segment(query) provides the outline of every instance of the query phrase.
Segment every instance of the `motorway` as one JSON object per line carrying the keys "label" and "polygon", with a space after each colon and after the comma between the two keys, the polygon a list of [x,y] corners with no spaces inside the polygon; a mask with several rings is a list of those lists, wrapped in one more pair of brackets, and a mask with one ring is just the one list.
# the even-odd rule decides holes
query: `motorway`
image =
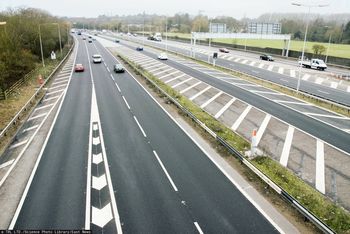
{"label": "motorway", "polygon": [[[85,73],[74,73],[62,106],[42,154],[37,168],[33,173],[33,180],[29,181],[27,193],[23,194],[24,203],[18,207],[17,214],[12,221],[13,229],[91,229],[95,232],[113,233],[122,231],[126,233],[255,233],[276,233],[282,230],[273,223],[268,222],[269,218],[235,187],[233,183],[209,158],[206,152],[195,143],[128,73],[115,75],[111,70],[116,62],[115,58],[98,43],[88,43],[80,39],[76,62],[85,64]],[[105,61],[101,64],[92,64],[90,60],[92,54],[100,53]]]}
{"label": "motorway", "polygon": [[[274,82],[274,83],[294,89],[296,89],[298,80],[296,79],[287,79],[291,77],[285,75],[274,72],[256,67],[257,68],[252,69],[252,66],[225,59],[219,57],[216,61],[216,65],[224,67],[230,69],[238,70],[239,71],[258,78]],[[309,82],[301,79],[300,84],[300,90],[306,93],[332,101],[350,107],[350,96],[348,92],[346,92],[322,85]],[[147,44],[164,49],[167,47],[169,51],[173,51],[188,56],[190,52],[189,49],[185,49],[184,46],[190,47],[190,45],[184,43],[174,42],[168,42],[167,45],[164,41],[162,42],[157,42],[145,40],[141,38],[128,37],[136,41],[136,40],[140,43],[143,41],[143,43]],[[206,62],[208,61],[208,55],[200,52],[196,51],[195,55],[197,59]],[[207,50],[212,51],[212,48]],[[284,81],[288,80],[288,82]]]}
{"label": "motorway", "polygon": [[[170,59],[162,62],[174,68],[182,71],[189,75],[205,82],[252,105],[258,107],[264,111],[312,135],[350,154],[350,145],[348,144],[350,136],[348,133],[310,117],[264,98],[262,98],[256,94],[253,93],[232,85],[227,85],[227,82],[219,79],[214,79],[210,76],[191,67],[186,66]],[[152,58],[156,58],[157,54],[151,50],[144,50],[142,53]],[[124,41],[119,42],[132,49],[134,49],[136,45],[131,45]]]}

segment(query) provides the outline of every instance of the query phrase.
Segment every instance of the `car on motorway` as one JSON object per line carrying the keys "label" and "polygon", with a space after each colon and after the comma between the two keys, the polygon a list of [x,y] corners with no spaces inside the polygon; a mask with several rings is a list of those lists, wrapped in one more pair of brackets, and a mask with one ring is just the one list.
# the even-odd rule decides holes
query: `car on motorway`
{"label": "car on motorway", "polygon": [[84,67],[83,64],[76,64],[75,66],[75,70],[74,68],[75,72],[83,72],[84,71]]}
{"label": "car on motorway", "polygon": [[121,41],[119,39],[115,39],[115,42],[118,43]]}
{"label": "car on motorway", "polygon": [[260,54],[260,59],[263,60],[270,61],[274,61],[273,57],[270,55],[266,54],[262,54],[261,56]]}
{"label": "car on motorway", "polygon": [[158,55],[158,59],[161,60],[167,60],[168,58],[166,53],[160,53],[162,54]]}
{"label": "car on motorway", "polygon": [[86,38],[84,37],[81,39],[86,40]]}
{"label": "car on motorway", "polygon": [[89,39],[88,42],[91,43],[92,43],[92,39]]}
{"label": "car on motorway", "polygon": [[229,50],[226,48],[220,48],[219,51],[225,53],[229,53]]}
{"label": "car on motorway", "polygon": [[91,57],[93,58],[93,63],[101,63],[102,62],[102,58],[101,55],[97,54],[95,54]]}
{"label": "car on motorway", "polygon": [[143,47],[141,46],[139,46],[135,49],[138,51],[143,51]]}
{"label": "car on motorway", "polygon": [[88,38],[92,38],[93,37],[89,35]]}
{"label": "car on motorway", "polygon": [[114,71],[117,73],[123,73],[125,70],[122,64],[115,64],[114,67]]}

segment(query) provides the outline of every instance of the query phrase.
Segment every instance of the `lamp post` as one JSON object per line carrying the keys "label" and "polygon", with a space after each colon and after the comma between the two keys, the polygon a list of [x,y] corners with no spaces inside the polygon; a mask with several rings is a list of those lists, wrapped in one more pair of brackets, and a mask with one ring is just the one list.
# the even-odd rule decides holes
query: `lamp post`
{"label": "lamp post", "polygon": [[[301,70],[304,59],[305,49],[306,42],[308,29],[309,21],[307,17],[306,21],[307,20],[306,28],[304,38],[303,47],[302,52],[301,61],[299,65],[299,70],[297,86],[297,93],[298,93],[300,88],[301,74]],[[297,3],[293,2],[292,5],[302,7],[307,7],[308,9],[308,15],[306,16],[310,15],[311,8],[320,7],[324,7],[328,6],[328,4],[326,5],[316,4],[318,5],[313,5]]]}
{"label": "lamp post", "polygon": [[166,38],[165,47],[167,53],[168,48],[167,43],[167,17],[166,15],[166,20],[165,24],[166,36],[165,34]]}
{"label": "lamp post", "polygon": [[[326,52],[325,63],[327,63],[329,52],[331,41],[332,37],[332,33],[329,34],[329,39],[327,48]],[[328,26],[324,26],[324,27],[329,29],[330,28],[332,27]]]}
{"label": "lamp post", "polygon": [[142,36],[143,34],[142,41],[143,48],[144,46],[145,32],[145,10],[143,13],[143,30],[142,31],[143,33]]}

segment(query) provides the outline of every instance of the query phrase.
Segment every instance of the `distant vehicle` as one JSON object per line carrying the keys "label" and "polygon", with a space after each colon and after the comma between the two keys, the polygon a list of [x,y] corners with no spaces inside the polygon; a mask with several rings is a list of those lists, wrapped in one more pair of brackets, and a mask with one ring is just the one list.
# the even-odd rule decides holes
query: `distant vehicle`
{"label": "distant vehicle", "polygon": [[125,70],[122,64],[115,64],[114,67],[114,71],[117,73],[123,73]]}
{"label": "distant vehicle", "polygon": [[321,59],[313,59],[309,60],[305,60],[303,61],[299,60],[298,63],[300,65],[301,65],[306,68],[311,68],[320,70],[324,71],[323,70],[327,69],[327,66],[325,62]]}
{"label": "distant vehicle", "polygon": [[137,34],[135,33],[131,35],[135,36],[133,37],[137,37]]}
{"label": "distant vehicle", "polygon": [[98,33],[93,34],[96,36],[98,36]]}
{"label": "distant vehicle", "polygon": [[119,39],[115,39],[115,42],[118,43],[121,41]]}
{"label": "distant vehicle", "polygon": [[153,37],[155,41],[162,41],[162,38],[161,33],[155,33],[155,35]]}
{"label": "distant vehicle", "polygon": [[168,58],[166,53],[161,53],[158,57],[159,60],[167,60]]}
{"label": "distant vehicle", "polygon": [[97,40],[95,39],[97,38],[92,38],[93,41]]}
{"label": "distant vehicle", "polygon": [[220,48],[219,51],[225,53],[229,53],[229,50],[226,48]]}
{"label": "distant vehicle", "polygon": [[147,40],[154,40],[154,37],[153,36],[149,36],[148,35]]}
{"label": "distant vehicle", "polygon": [[138,51],[143,51],[143,47],[139,46],[135,49]]}
{"label": "distant vehicle", "polygon": [[81,31],[79,31],[78,30],[77,35],[81,35]]}
{"label": "distant vehicle", "polygon": [[273,57],[270,55],[266,54],[262,54],[260,57],[261,60],[272,61],[274,61]]}
{"label": "distant vehicle", "polygon": [[95,54],[91,57],[93,57],[93,63],[101,63],[102,62],[102,58],[101,55],[97,54]]}
{"label": "distant vehicle", "polygon": [[92,43],[92,39],[89,39],[88,42],[91,43]]}
{"label": "distant vehicle", "polygon": [[92,38],[92,36],[88,36],[88,38]]}
{"label": "distant vehicle", "polygon": [[83,72],[84,70],[84,66],[81,64],[76,64],[75,67],[75,72]]}
{"label": "distant vehicle", "polygon": [[129,32],[126,34],[129,36],[133,35]]}

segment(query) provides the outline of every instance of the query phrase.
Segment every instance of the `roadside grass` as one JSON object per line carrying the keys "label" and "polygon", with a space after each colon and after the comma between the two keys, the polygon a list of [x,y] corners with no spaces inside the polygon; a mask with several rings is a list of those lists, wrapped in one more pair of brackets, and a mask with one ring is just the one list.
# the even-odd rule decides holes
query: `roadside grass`
{"label": "roadside grass", "polygon": [[[234,45],[232,44],[240,45],[244,46],[245,45],[253,47],[268,48],[272,48],[283,49],[285,43],[281,40],[249,39],[246,40],[244,39],[213,39],[213,42],[218,42],[225,43],[229,45]],[[350,45],[346,44],[330,44],[329,52],[329,56],[344,58],[350,58]],[[301,51],[303,46],[303,41],[291,40],[290,46],[290,50]],[[316,44],[322,45],[326,48],[328,48],[328,43],[320,42],[309,42],[309,40],[306,44],[305,51],[312,53],[312,46]],[[190,34],[173,33],[169,33],[166,35],[174,37],[189,39],[192,38]]]}
{"label": "roadside grass", "polygon": [[258,157],[251,161],[254,165],[262,171],[273,181],[295,198],[305,207],[309,210],[321,220],[328,225],[334,230],[339,233],[350,233],[350,213],[341,207],[337,205],[332,201],[307,184],[295,175],[290,171],[283,167],[277,162],[268,157]]}
{"label": "roadside grass", "polygon": [[[34,94],[40,86],[37,79],[38,79],[39,74],[42,75],[43,79],[46,79],[59,63],[69,50],[66,46],[63,51],[63,57],[57,55],[57,60],[46,59],[44,68],[41,63],[37,63],[34,70],[30,75],[30,78],[18,89],[4,100],[0,100],[0,131],[2,131],[12,119],[22,108]],[[19,119],[15,125],[6,133],[6,136],[1,139],[0,144],[0,155],[2,154],[8,144],[12,139],[18,128],[23,122],[30,113],[35,106],[38,101],[43,97],[45,91],[41,91],[34,100],[28,108]]]}
{"label": "roadside grass", "polygon": [[[350,216],[349,212],[334,203],[295,175],[277,162],[268,157],[258,157],[250,161],[273,181],[301,203],[301,204],[318,217],[331,228],[338,233],[350,233]],[[189,111],[197,118],[218,135],[220,136],[233,147],[243,153],[249,148],[249,143],[244,139],[232,131],[196,105],[173,89],[146,71],[140,66],[132,62],[120,54],[117,54],[123,61],[130,65],[133,70],[139,75],[150,80],[165,92],[176,100],[185,108]],[[223,151],[222,147],[218,147],[219,151]],[[152,86],[154,85],[148,81],[147,83]],[[207,132],[207,137],[212,138]]]}

